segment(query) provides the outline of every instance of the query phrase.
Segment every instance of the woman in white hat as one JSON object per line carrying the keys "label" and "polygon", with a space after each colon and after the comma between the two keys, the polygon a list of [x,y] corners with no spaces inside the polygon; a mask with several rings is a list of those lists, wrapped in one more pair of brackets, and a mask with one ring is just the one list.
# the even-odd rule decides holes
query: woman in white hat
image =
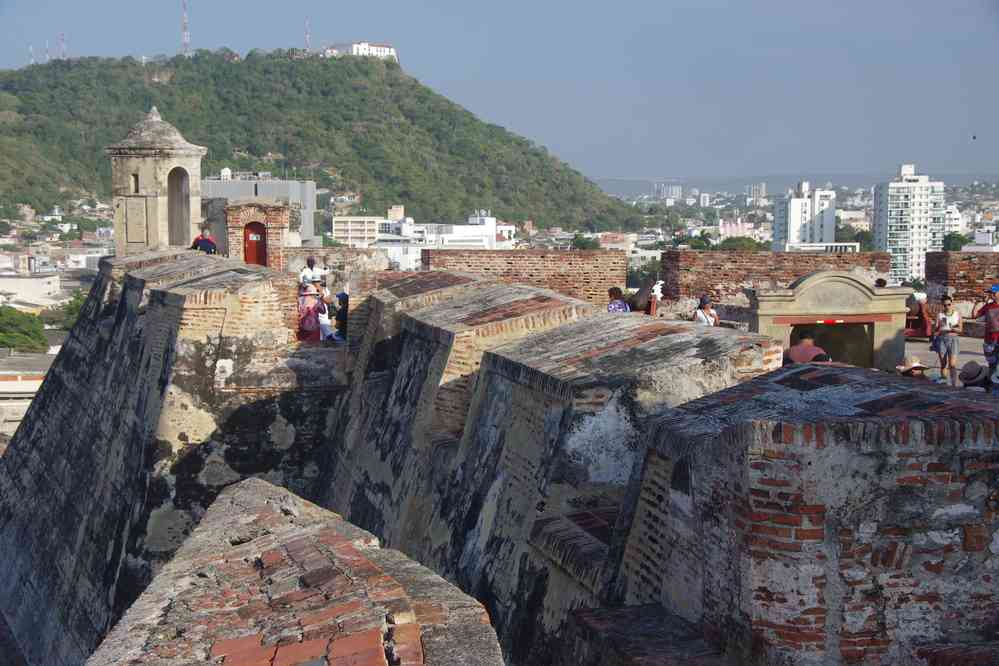
{"label": "woman in white hat", "polygon": [[927,367],[920,362],[919,358],[914,356],[905,358],[903,365],[896,366],[896,370],[903,376],[918,379],[928,380],[929,378],[924,374]]}

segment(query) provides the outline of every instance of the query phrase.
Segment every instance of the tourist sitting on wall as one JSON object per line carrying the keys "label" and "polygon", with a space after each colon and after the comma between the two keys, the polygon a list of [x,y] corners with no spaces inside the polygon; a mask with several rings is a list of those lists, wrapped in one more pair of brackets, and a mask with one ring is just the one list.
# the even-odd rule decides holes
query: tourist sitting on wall
{"label": "tourist sitting on wall", "polygon": [[699,300],[699,304],[694,314],[694,322],[700,324],[708,326],[720,326],[720,319],[717,313],[713,308],[710,296],[706,295],[702,295]]}
{"label": "tourist sitting on wall", "polygon": [[609,302],[607,308],[607,312],[620,313],[627,313],[631,311],[629,304],[625,301],[623,291],[618,287],[612,287],[608,290]]}
{"label": "tourist sitting on wall", "polygon": [[983,391],[991,393],[993,384],[987,368],[974,361],[968,361],[962,368],[960,372],[959,379],[964,387],[970,389]]}
{"label": "tourist sitting on wall", "polygon": [[999,306],[996,302],[996,294],[999,290],[999,285],[993,285],[985,292],[986,300],[983,305],[976,299],[972,309],[972,319],[984,318],[985,329],[983,343],[983,353],[988,364],[990,376],[994,375],[999,365]]}
{"label": "tourist sitting on wall", "polygon": [[921,363],[918,357],[908,357],[904,360],[903,365],[896,366],[896,369],[902,376],[917,379],[930,381],[924,372],[928,367]]}
{"label": "tourist sitting on wall", "polygon": [[326,311],[326,306],[320,298],[319,293],[314,285],[309,283],[299,300],[299,325],[298,340],[305,342],[319,342],[321,333],[319,319],[320,313]]}
{"label": "tourist sitting on wall", "polygon": [[811,362],[820,355],[824,355],[828,356],[824,349],[814,344],[814,335],[809,331],[804,331],[799,334],[797,343],[789,348],[785,354],[785,365],[796,363],[807,363]]}
{"label": "tourist sitting on wall", "polygon": [[316,261],[313,256],[309,256],[306,261],[306,265],[300,273],[300,283],[303,289],[308,285],[312,284],[317,278],[321,281],[323,276],[323,270],[316,267]]}
{"label": "tourist sitting on wall", "polygon": [[199,235],[194,239],[194,241],[191,248],[195,250],[194,245],[198,243],[198,241],[204,239],[210,241],[214,245],[218,246],[216,240],[212,235],[208,226],[205,226],[200,229]]}
{"label": "tourist sitting on wall", "polygon": [[332,339],[337,342],[346,342],[348,314],[349,306],[349,295],[345,292],[340,292],[336,295],[338,302],[338,308],[335,315],[335,332]]}
{"label": "tourist sitting on wall", "polygon": [[939,356],[941,372],[941,383],[946,383],[947,377],[952,386],[957,386],[957,372],[956,365],[959,352],[959,336],[961,329],[961,314],[954,309],[953,299],[949,296],[942,297],[943,311],[938,314],[935,325],[935,336],[934,345]]}

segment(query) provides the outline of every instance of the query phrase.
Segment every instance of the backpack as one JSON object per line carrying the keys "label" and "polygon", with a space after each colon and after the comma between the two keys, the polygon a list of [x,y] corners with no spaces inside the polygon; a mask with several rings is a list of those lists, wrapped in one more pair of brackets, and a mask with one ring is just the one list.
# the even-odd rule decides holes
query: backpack
{"label": "backpack", "polygon": [[310,306],[305,311],[300,321],[300,327],[303,331],[310,332],[315,331],[319,329],[319,322],[316,306]]}

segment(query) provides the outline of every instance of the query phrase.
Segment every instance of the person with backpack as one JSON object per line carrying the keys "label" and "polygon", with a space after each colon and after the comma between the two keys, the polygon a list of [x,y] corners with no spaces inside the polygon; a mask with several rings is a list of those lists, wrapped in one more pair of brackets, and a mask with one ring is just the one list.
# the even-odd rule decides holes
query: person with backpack
{"label": "person with backpack", "polygon": [[326,313],[326,305],[319,296],[319,292],[314,285],[308,284],[299,300],[299,323],[298,340],[304,342],[321,342],[320,315]]}

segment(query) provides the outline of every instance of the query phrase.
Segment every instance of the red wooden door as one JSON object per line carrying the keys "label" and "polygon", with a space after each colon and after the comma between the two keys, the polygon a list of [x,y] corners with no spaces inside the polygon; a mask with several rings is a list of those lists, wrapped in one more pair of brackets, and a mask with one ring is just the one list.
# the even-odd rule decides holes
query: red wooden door
{"label": "red wooden door", "polygon": [[266,228],[262,223],[256,222],[251,222],[244,227],[244,259],[245,263],[266,266],[267,262]]}

